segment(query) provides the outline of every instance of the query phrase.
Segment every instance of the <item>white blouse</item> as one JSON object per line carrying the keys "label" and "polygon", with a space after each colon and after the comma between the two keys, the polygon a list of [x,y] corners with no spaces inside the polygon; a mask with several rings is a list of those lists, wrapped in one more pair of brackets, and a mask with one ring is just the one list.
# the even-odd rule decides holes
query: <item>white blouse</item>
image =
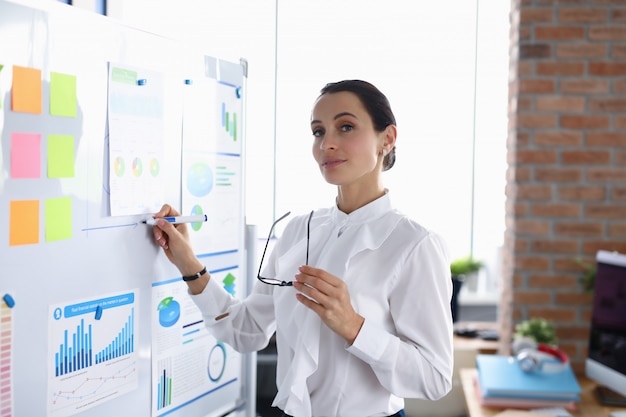
{"label": "white blouse", "polygon": [[[439,399],[450,390],[453,365],[452,324],[450,301],[452,290],[448,249],[441,238],[392,208],[388,192],[383,197],[349,214],[342,213],[336,206],[315,211],[310,224],[309,264],[323,269],[347,282],[353,307],[366,320],[352,346],[324,325],[316,314],[297,301],[294,287],[279,287],[257,282],[251,294],[243,301],[231,297],[216,280],[210,280],[203,293],[191,297],[202,312],[207,326],[214,336],[241,352],[264,349],[275,330],[278,356],[277,369],[278,393],[273,404],[288,414],[300,417],[389,416],[404,408],[404,398]],[[308,213],[291,220],[276,244],[262,273],[264,277],[293,281],[298,267],[306,262]],[[227,313],[225,318],[215,319]]]}

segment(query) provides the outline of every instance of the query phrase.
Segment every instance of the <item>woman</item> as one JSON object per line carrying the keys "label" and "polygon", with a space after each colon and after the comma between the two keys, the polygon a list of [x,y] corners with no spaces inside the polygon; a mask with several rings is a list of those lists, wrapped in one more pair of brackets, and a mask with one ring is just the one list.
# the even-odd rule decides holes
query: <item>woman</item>
{"label": "woman", "polygon": [[[154,238],[187,280],[190,294],[201,311],[212,334],[242,352],[259,350],[265,347],[275,330],[278,351],[277,374],[278,393],[273,403],[288,415],[299,417],[403,416],[404,397],[439,399],[451,389],[452,357],[451,283],[447,248],[439,237],[392,208],[388,190],[383,187],[382,172],[392,167],[395,161],[396,123],[387,98],[371,84],[356,79],[327,84],[314,104],[311,121],[313,137],[312,153],[325,180],[337,186],[336,205],[294,218],[289,222],[276,245],[251,294],[243,301],[232,298],[205,270],[189,245],[185,225],[174,225],[160,220],[154,230]],[[154,217],[178,215],[177,211],[166,205]]]}

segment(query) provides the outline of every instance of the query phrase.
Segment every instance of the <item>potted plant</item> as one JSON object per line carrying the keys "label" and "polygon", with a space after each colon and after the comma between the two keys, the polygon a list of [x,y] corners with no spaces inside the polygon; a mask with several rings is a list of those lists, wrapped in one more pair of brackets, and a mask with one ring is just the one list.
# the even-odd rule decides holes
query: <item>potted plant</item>
{"label": "potted plant", "polygon": [[523,338],[530,338],[536,343],[551,345],[556,345],[557,341],[555,326],[549,321],[543,318],[533,318],[520,322],[515,328],[514,339]]}
{"label": "potted plant", "polygon": [[583,286],[584,291],[588,293],[593,293],[595,284],[595,280],[597,271],[597,265],[594,263],[590,263],[585,261],[580,258],[573,259],[577,264],[583,268],[583,274],[580,279]]}
{"label": "potted plant", "polygon": [[457,322],[458,302],[458,295],[464,282],[466,281],[471,290],[475,291],[477,283],[477,273],[483,266],[482,262],[473,258],[470,254],[468,256],[461,258],[452,261],[450,267],[453,285],[453,292],[451,301],[451,305],[453,322]]}

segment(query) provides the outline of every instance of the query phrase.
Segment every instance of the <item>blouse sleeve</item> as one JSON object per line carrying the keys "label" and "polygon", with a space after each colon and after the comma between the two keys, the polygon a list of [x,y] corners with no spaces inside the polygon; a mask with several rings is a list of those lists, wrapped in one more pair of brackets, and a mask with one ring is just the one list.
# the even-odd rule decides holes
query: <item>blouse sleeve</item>
{"label": "blouse sleeve", "polygon": [[217,280],[212,277],[203,292],[197,295],[189,295],[202,313],[205,325],[213,336],[233,347],[238,352],[249,352],[259,350],[265,347],[276,328],[275,324],[272,293],[269,285],[256,285],[252,293],[243,301],[235,298],[225,291]]}
{"label": "blouse sleeve", "polygon": [[451,388],[453,365],[453,334],[450,302],[452,290],[448,249],[444,242],[437,235],[430,233],[417,244],[399,270],[399,276],[390,294],[389,302],[391,315],[396,330],[394,334],[366,320],[354,343],[347,350],[370,365],[382,385],[395,395],[406,398],[424,398],[433,400],[443,397]]}

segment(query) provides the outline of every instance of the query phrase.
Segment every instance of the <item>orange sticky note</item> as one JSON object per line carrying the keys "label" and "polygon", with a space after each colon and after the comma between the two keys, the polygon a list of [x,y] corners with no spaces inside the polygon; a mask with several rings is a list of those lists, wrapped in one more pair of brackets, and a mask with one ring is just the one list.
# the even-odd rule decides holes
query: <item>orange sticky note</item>
{"label": "orange sticky note", "polygon": [[42,89],[41,70],[30,68],[17,66],[13,66],[12,91],[11,100],[12,98],[12,111],[38,114],[42,114]]}
{"label": "orange sticky note", "polygon": [[9,215],[9,245],[13,246],[39,243],[39,200],[16,200],[10,202]]}

